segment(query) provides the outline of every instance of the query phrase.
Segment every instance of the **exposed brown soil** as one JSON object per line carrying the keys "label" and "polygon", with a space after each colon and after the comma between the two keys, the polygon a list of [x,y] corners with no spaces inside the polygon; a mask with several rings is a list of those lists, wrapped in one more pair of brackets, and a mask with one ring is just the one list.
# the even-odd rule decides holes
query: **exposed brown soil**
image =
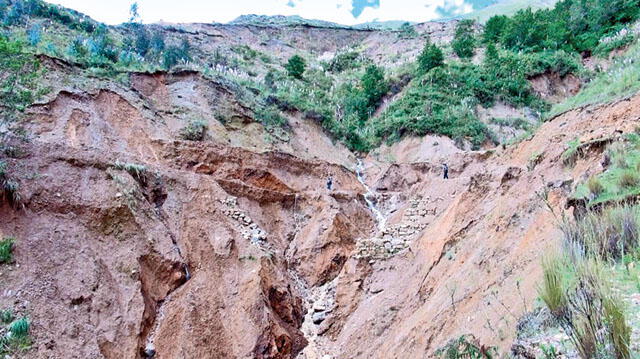
{"label": "exposed brown soil", "polygon": [[[584,143],[632,130],[640,116],[640,96],[608,105],[571,111],[545,123],[531,139],[509,147],[476,152],[458,150],[447,138],[407,139],[365,159],[365,179],[389,224],[381,233],[365,199],[366,190],[355,174],[355,156],[326,137],[317,125],[292,115],[290,140],[263,140],[267,130],[246,120],[251,114],[225,85],[210,81],[192,72],[131,75],[131,87],[98,88],[94,91],[62,90],[46,103],[30,108],[27,129],[35,135],[30,143],[18,143],[25,155],[7,159],[12,177],[20,183],[21,205],[17,209],[4,202],[0,208],[0,234],[17,238],[14,264],[0,266],[0,307],[10,307],[31,317],[34,345],[25,358],[137,358],[155,352],[155,358],[355,358],[415,358],[428,356],[451,338],[470,332],[482,343],[507,350],[512,342],[516,318],[532,305],[540,272],[540,255],[558,239],[555,218],[542,198],[560,215],[573,185],[600,168],[599,150],[590,151],[572,168],[565,168],[559,159],[567,142],[578,136]],[[185,112],[212,119],[204,142],[181,141],[179,134],[186,121]],[[215,120],[214,114],[224,110],[234,115],[230,122]],[[449,181],[440,178],[443,161],[451,168]],[[335,190],[324,187],[328,173],[333,174]],[[214,29],[206,26],[201,34],[206,39]],[[130,164],[145,165],[142,173]]]}

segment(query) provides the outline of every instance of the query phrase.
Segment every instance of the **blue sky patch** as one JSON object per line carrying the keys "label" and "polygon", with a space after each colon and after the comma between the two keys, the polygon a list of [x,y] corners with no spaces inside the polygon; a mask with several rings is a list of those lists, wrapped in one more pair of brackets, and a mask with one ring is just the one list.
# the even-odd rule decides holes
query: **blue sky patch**
{"label": "blue sky patch", "polygon": [[380,6],[380,0],[352,0],[352,4],[353,8],[351,12],[355,18],[358,18],[366,7],[377,8]]}

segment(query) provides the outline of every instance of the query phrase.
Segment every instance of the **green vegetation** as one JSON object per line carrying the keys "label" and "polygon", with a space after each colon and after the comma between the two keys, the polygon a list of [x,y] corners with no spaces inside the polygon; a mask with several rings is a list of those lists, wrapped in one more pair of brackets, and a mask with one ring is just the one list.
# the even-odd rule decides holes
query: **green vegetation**
{"label": "green vegetation", "polygon": [[398,29],[401,35],[401,38],[413,38],[418,36],[418,34],[413,26],[408,22],[406,22],[401,25],[399,29]]}
{"label": "green vegetation", "polygon": [[454,38],[451,44],[454,51],[457,56],[463,59],[468,59],[474,56],[476,45],[476,41],[474,33],[474,29],[475,23],[473,20],[462,20],[457,24],[455,33]]}
{"label": "green vegetation", "polygon": [[137,179],[142,179],[147,172],[147,168],[145,165],[132,163],[124,163],[117,160],[114,165],[114,168],[128,172],[131,176]]}
{"label": "green vegetation", "polygon": [[438,46],[434,44],[429,41],[427,41],[421,53],[418,58],[418,71],[420,74],[424,74],[434,68],[439,67],[444,65],[444,57],[442,51]]}
{"label": "green vegetation", "polygon": [[[640,207],[629,200],[640,193],[640,136],[634,133],[628,135],[620,141],[609,145],[605,154],[605,172],[592,176],[576,188],[575,198],[585,198],[587,207],[577,220],[562,219],[560,226],[563,236],[562,249],[556,253],[545,257],[543,261],[543,280],[539,290],[540,297],[570,341],[573,347],[582,358],[606,357],[631,358],[631,327],[640,324],[633,321],[640,307],[629,298],[640,289],[640,278],[635,268],[640,259]],[[571,153],[579,153],[581,148],[576,139],[570,147]],[[589,142],[595,144],[610,142],[601,140]]]}
{"label": "green vegetation", "polygon": [[288,61],[285,68],[290,76],[297,79],[302,79],[304,73],[306,68],[306,62],[301,56],[297,55],[293,55]]}
{"label": "green vegetation", "polygon": [[180,135],[184,140],[195,141],[202,141],[205,137],[208,129],[208,125],[206,121],[197,119],[199,120],[193,120],[189,121],[188,125],[184,127],[181,131]]}
{"label": "green vegetation", "polygon": [[457,359],[461,358],[478,359],[487,359],[498,358],[497,348],[493,347],[486,347],[478,343],[478,341],[471,335],[462,335],[456,339],[452,339],[443,347],[437,350],[435,354],[438,357],[445,359]]}
{"label": "green vegetation", "polygon": [[618,98],[624,98],[640,91],[640,54],[640,43],[635,41],[624,56],[619,57],[615,59],[613,65],[605,72],[600,73],[588,83],[584,87],[578,94],[553,107],[547,117],[551,117],[571,109],[588,105],[606,103]]}
{"label": "green vegetation", "polygon": [[16,239],[12,237],[8,237],[1,240],[0,241],[0,264],[2,264],[11,263],[13,256],[12,252],[13,250],[13,245]]}
{"label": "green vegetation", "polygon": [[[19,54],[32,61],[34,53],[43,53],[75,62],[84,67],[88,76],[117,77],[125,83],[128,71],[151,71],[184,66],[201,71],[205,76],[227,83],[261,123],[268,127],[287,127],[283,113],[296,111],[318,122],[330,133],[353,150],[368,151],[384,142],[396,141],[407,135],[441,134],[454,138],[458,144],[477,148],[498,138],[478,117],[478,107],[490,107],[499,101],[518,108],[527,107],[541,115],[551,107],[535,95],[529,82],[530,77],[549,72],[587,76],[581,64],[580,54],[598,53],[604,56],[617,47],[633,43],[634,38],[626,29],[639,15],[637,0],[594,1],[562,0],[552,9],[538,11],[522,10],[511,16],[497,16],[490,19],[482,34],[477,34],[474,20],[463,20],[458,23],[451,47],[445,47],[445,53],[455,52],[459,58],[446,61],[442,48],[426,39],[418,61],[389,70],[374,65],[373,61],[365,57],[361,48],[341,49],[331,60],[318,63],[305,53],[295,54],[285,63],[278,63],[250,45],[217,46],[213,54],[197,49],[178,31],[169,31],[159,26],[140,25],[137,8],[132,8],[130,22],[118,27],[107,27],[72,11],[37,0],[15,0],[6,6],[2,15],[4,32],[23,40]],[[533,131],[525,122],[496,119],[493,124]],[[638,71],[625,72],[628,93],[638,88]],[[415,27],[404,23],[397,32],[401,38],[417,38]],[[199,138],[203,128],[186,126],[182,134],[183,138]],[[483,63],[470,62],[478,46],[487,46]],[[23,102],[32,103],[37,94],[31,89],[32,95]],[[247,17],[241,21],[253,22],[261,17]],[[619,81],[609,91],[620,91]],[[386,101],[401,92],[389,106]],[[594,94],[607,94],[601,87]],[[292,19],[271,18],[287,23]],[[597,77],[585,91],[599,82]],[[35,71],[20,71],[29,75]],[[637,67],[637,62],[626,66]]]}
{"label": "green vegetation", "polygon": [[608,166],[604,172],[591,177],[584,183],[577,186],[573,196],[575,198],[584,199],[589,207],[611,202],[622,202],[640,195],[640,135],[633,133],[627,135],[623,142],[612,143],[607,149],[606,155]]}
{"label": "green vegetation", "polygon": [[0,313],[0,333],[4,333],[0,338],[0,355],[11,357],[14,355],[25,352],[30,348],[32,342],[29,334],[30,328],[30,320],[26,317],[16,318],[11,310],[2,310]]}
{"label": "green vegetation", "polygon": [[[535,12],[530,9],[521,10],[507,20],[502,32],[497,36],[499,42],[504,45],[507,49],[519,51],[540,51],[544,49],[586,52],[592,51],[596,46],[601,38],[613,34],[622,28],[624,24],[631,22],[637,19],[640,14],[640,8],[635,0],[617,0],[609,1],[597,0],[591,1],[563,0],[558,2],[554,8],[541,10]],[[490,31],[495,32],[495,28],[493,25]]]}
{"label": "green vegetation", "polygon": [[7,165],[5,161],[0,161],[0,200],[7,200],[11,206],[16,207],[20,204],[21,198],[19,191],[20,185],[15,181],[10,179],[7,172]]}
{"label": "green vegetation", "polygon": [[561,156],[562,163],[566,166],[573,166],[577,160],[580,154],[579,148],[580,144],[580,140],[576,138],[568,143],[567,144],[567,148]]}
{"label": "green vegetation", "polygon": [[[4,126],[8,127],[10,131],[15,130],[19,125],[19,121],[25,108],[38,96],[35,92],[37,88],[36,80],[40,74],[40,65],[31,55],[26,52],[22,43],[18,41],[12,41],[0,34],[0,129]],[[7,134],[0,132],[0,141]]]}

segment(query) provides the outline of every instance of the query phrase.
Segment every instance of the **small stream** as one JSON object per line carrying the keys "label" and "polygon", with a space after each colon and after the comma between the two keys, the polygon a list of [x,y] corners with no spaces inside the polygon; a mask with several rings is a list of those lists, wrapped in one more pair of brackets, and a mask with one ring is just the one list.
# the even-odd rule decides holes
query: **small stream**
{"label": "small stream", "polygon": [[374,215],[377,221],[378,225],[378,229],[381,233],[386,227],[386,218],[382,213],[376,206],[375,199],[376,201],[376,194],[367,184],[365,180],[364,169],[364,165],[361,159],[357,159],[356,173],[358,181],[365,187],[366,191],[364,198],[366,203],[368,207]]}

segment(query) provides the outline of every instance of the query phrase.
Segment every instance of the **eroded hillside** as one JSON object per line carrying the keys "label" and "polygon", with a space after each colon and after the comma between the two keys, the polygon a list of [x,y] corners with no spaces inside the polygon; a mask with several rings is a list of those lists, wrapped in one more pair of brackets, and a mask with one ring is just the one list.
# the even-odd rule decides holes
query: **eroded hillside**
{"label": "eroded hillside", "polygon": [[[542,122],[540,111],[577,93],[587,79],[583,67],[611,65],[613,57],[597,58],[588,53],[519,51],[481,47],[464,60],[450,45],[461,22],[424,23],[399,31],[312,26],[261,26],[253,24],[134,24],[104,28],[77,13],[50,12],[21,18],[3,28],[7,34],[31,36],[35,24],[47,29],[41,36],[53,44],[69,46],[67,55],[41,43],[25,45],[0,37],[0,52],[8,55],[10,70],[0,75],[5,103],[0,106],[0,183],[0,353],[28,358],[249,358],[268,359],[407,358],[431,357],[450,340],[469,335],[480,349],[529,358],[540,353],[542,340],[522,338],[521,317],[537,307],[542,255],[561,241],[560,222],[585,205],[575,194],[588,179],[608,170],[607,146],[634,132],[640,117],[640,96],[572,109]],[[161,52],[151,46],[144,57],[127,48],[127,37],[139,39],[141,29],[167,41]],[[288,69],[287,60],[300,53],[309,62],[300,79]],[[102,40],[123,47],[117,62],[96,50]],[[167,53],[189,50],[189,54],[166,67]],[[469,23],[464,36],[480,36],[482,27]],[[602,77],[586,85],[589,92],[601,83]],[[442,178],[442,164],[449,165],[449,179]],[[640,337],[637,325],[631,337]]]}

